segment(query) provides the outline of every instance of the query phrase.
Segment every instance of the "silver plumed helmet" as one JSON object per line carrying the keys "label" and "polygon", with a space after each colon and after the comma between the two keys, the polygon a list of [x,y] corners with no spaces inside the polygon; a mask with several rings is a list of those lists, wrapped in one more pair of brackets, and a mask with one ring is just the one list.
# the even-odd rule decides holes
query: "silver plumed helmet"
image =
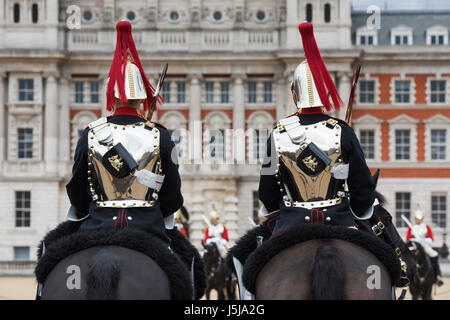
{"label": "silver plumed helmet", "polygon": [[294,101],[298,109],[316,107],[321,107],[324,105],[321,101],[310,69],[307,61],[305,60],[297,66],[294,73],[293,80],[291,83],[291,89]]}

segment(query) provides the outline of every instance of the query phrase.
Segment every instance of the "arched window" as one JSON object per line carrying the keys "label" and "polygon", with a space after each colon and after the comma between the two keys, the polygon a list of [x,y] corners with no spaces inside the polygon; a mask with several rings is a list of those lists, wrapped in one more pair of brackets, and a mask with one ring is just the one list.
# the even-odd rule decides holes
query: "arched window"
{"label": "arched window", "polygon": [[331,5],[327,3],[326,5],[325,3],[324,10],[324,19],[326,23],[330,22],[331,18]]}
{"label": "arched window", "polygon": [[32,7],[32,23],[37,23],[38,21],[38,6],[37,4],[33,4]]}
{"label": "arched window", "polygon": [[15,5],[14,3],[13,10],[13,19],[14,23],[19,23],[20,21],[20,6],[17,2]]}
{"label": "arched window", "polygon": [[312,22],[312,15],[313,13],[312,11],[313,7],[312,9],[312,4],[307,4],[306,7],[306,21],[308,22]]}
{"label": "arched window", "polygon": [[247,150],[248,153],[247,158],[251,161],[255,163],[261,163],[263,160],[266,153],[267,144],[267,140],[270,132],[274,124],[274,120],[270,114],[264,111],[257,111],[253,112],[247,120],[247,125],[248,129],[247,133],[248,141],[247,139],[248,146]]}

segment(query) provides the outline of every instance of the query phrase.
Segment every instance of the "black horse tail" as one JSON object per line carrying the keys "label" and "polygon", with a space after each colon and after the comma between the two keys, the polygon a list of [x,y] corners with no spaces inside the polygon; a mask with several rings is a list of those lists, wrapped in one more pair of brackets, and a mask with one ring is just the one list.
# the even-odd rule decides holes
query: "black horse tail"
{"label": "black horse tail", "polygon": [[93,256],[93,261],[88,270],[86,278],[87,286],[87,299],[100,300],[113,300],[117,298],[117,290],[120,277],[120,270],[117,259],[114,256],[110,251],[103,249]]}
{"label": "black horse tail", "polygon": [[345,282],[344,269],[342,262],[335,247],[329,243],[324,243],[319,246],[316,252],[314,259],[311,265],[310,272],[312,300],[342,300],[346,298],[343,290]]}

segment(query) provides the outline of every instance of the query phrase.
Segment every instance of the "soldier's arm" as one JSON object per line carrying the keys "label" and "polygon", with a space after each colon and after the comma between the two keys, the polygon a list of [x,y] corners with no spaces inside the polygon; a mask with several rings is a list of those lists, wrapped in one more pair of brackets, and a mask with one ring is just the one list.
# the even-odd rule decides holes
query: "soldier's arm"
{"label": "soldier's arm", "polygon": [[158,195],[161,211],[164,217],[167,217],[176,212],[183,204],[183,197],[181,193],[181,180],[178,169],[178,160],[175,149],[175,145],[171,139],[169,132],[163,128],[159,126],[160,134],[160,140],[161,158],[163,173],[165,176],[162,187]]}
{"label": "soldier's arm", "polygon": [[280,203],[282,199],[282,195],[280,191],[280,187],[277,183],[278,181],[275,177],[276,164],[275,161],[276,154],[271,154],[273,139],[271,133],[267,141],[266,156],[263,164],[261,170],[260,180],[258,192],[259,192],[259,198],[269,213],[280,209]]}
{"label": "soldier's arm", "polygon": [[375,199],[375,184],[370,171],[365,160],[363,152],[359,142],[352,128],[346,125],[342,125],[342,144],[344,161],[349,163],[349,173],[347,181],[350,195],[350,205],[353,212],[356,216],[360,217],[367,213]]}
{"label": "soldier's arm", "polygon": [[88,166],[87,160],[88,136],[88,131],[86,128],[82,133],[78,141],[74,156],[74,164],[72,170],[72,178],[66,186],[66,190],[72,206],[76,209],[78,218],[80,219],[87,215],[89,210],[89,204],[91,200],[91,197],[88,192],[88,178],[87,174]]}

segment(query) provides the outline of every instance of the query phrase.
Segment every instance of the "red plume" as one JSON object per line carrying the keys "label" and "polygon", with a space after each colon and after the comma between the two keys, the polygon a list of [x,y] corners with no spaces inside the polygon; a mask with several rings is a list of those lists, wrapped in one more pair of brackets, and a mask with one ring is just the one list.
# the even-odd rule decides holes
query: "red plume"
{"label": "red plume", "polygon": [[[122,103],[126,103],[128,100],[126,96],[124,84],[127,59],[129,55],[132,61],[138,68],[141,74],[147,94],[147,97],[144,101],[144,111],[148,110],[154,95],[155,90],[148,80],[143,69],[132,35],[131,30],[132,30],[131,25],[128,21],[121,21],[116,24],[117,37],[116,47],[113,60],[109,74],[109,80],[107,90],[107,103],[106,110],[111,111],[115,101],[114,89],[117,83],[119,99]],[[162,103],[165,101],[159,96],[158,102]]]}
{"label": "red plume", "polygon": [[303,47],[308,64],[314,79],[315,84],[322,103],[328,111],[332,108],[328,95],[332,98],[335,110],[339,110],[343,103],[343,102],[331,78],[321,57],[313,32],[313,25],[307,22],[299,24],[299,29],[302,39]]}

